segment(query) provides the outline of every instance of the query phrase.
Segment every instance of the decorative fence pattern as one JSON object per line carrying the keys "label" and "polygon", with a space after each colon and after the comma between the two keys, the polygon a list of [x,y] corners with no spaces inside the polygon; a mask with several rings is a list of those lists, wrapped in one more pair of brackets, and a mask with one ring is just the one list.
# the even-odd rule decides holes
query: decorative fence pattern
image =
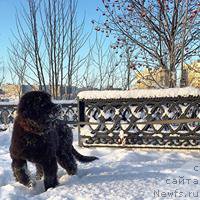
{"label": "decorative fence pattern", "polygon": [[[139,98],[135,99],[131,98],[123,99],[80,99],[77,103],[72,101],[66,102],[68,101],[55,102],[62,104],[63,110],[62,114],[66,122],[74,128],[78,123],[79,141],[79,145],[89,147],[89,146],[134,147],[163,148],[185,148],[200,149],[200,97],[163,97],[158,98]],[[0,131],[5,130],[11,122],[13,123],[17,107],[17,103],[0,103]]]}
{"label": "decorative fence pattern", "polygon": [[1,102],[0,105],[0,131],[6,130],[9,124],[12,123],[13,123],[16,112],[17,107],[17,103],[16,102],[10,103],[5,102]]}
{"label": "decorative fence pattern", "polygon": [[79,146],[118,146],[125,147],[172,148],[200,148],[200,97],[168,97],[162,98],[159,98],[120,99],[80,99],[78,105],[79,103]]}
{"label": "decorative fence pattern", "polygon": [[[17,102],[10,103],[4,102],[6,103],[2,102],[0,104],[0,131],[2,131],[6,130],[9,124],[14,122],[14,118],[16,114],[17,104]],[[58,103],[62,105],[62,114],[64,118],[64,119],[69,125],[76,126],[76,125],[78,121],[78,117],[77,102],[73,101],[57,101],[54,103]]]}

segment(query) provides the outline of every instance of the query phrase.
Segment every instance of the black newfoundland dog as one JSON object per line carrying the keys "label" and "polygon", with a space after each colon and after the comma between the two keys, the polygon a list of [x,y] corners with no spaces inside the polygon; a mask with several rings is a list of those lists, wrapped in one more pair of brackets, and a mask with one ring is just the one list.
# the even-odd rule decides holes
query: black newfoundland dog
{"label": "black newfoundland dog", "polygon": [[66,170],[69,175],[74,175],[77,171],[76,159],[82,162],[89,162],[98,159],[97,157],[83,156],[75,150],[72,144],[73,140],[72,131],[66,124],[66,123],[59,118],[61,108],[52,102],[50,94],[40,91],[33,91],[25,94],[21,99],[18,106],[17,115],[14,124],[10,149],[10,153],[12,160],[12,170],[17,181],[29,187],[33,186],[34,182],[30,178],[27,168],[27,160],[36,164],[36,180],[41,179],[44,175],[44,182],[45,190],[51,187],[55,187],[58,183],[57,176],[57,163]]}

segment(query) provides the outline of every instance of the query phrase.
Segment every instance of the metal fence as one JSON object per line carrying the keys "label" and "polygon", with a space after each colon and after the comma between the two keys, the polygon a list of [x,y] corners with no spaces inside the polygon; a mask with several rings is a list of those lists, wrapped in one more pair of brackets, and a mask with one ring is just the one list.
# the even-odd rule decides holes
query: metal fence
{"label": "metal fence", "polygon": [[16,102],[10,103],[5,102],[1,102],[0,105],[0,131],[6,130],[9,124],[12,123],[13,123],[16,112],[17,107],[17,103]]}
{"label": "metal fence", "polygon": [[[88,99],[80,100],[77,102],[69,101],[55,102],[62,104],[63,110],[63,114],[65,121],[73,127],[78,124],[79,140],[79,145],[87,147],[94,146],[128,147],[168,148],[173,148],[200,149],[200,97],[177,97],[173,98],[165,97],[167,98],[133,99],[104,99],[94,100]],[[17,102],[13,103],[0,103],[0,131],[5,130],[11,122],[13,123],[17,107]]]}
{"label": "metal fence", "polygon": [[[3,131],[7,129],[9,125],[10,124],[14,122],[14,118],[16,114],[17,106],[18,103],[17,102],[9,103],[5,102],[1,102],[0,105],[0,131]],[[75,101],[57,101],[54,103],[58,103],[62,105],[62,114],[64,118],[65,121],[73,126],[75,126],[76,125],[78,121],[78,117],[77,102]]]}
{"label": "metal fence", "polygon": [[103,99],[93,100],[89,99],[79,100],[79,142],[80,146],[100,146],[135,147],[162,148],[189,148],[196,149],[200,148],[200,97],[165,97],[167,98],[133,99]]}

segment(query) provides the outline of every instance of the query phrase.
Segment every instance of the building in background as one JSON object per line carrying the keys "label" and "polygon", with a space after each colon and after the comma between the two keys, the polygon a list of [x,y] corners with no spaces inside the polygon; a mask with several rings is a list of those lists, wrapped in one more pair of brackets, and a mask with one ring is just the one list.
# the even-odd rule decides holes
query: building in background
{"label": "building in background", "polygon": [[[135,88],[140,88],[138,89],[146,88],[144,89],[153,88],[168,88],[170,84],[170,76],[172,77],[176,75],[170,74],[172,73],[168,70],[160,67],[160,68],[152,70],[147,70],[147,69],[142,72],[140,72],[136,73],[136,79]],[[200,64],[199,62],[195,62],[190,65],[185,65],[185,67],[183,70],[183,82],[181,87],[186,87],[190,85],[196,87],[200,87]],[[199,73],[194,73],[194,69],[196,69],[196,72],[199,71],[197,72]],[[173,78],[175,79],[177,78],[175,77]]]}
{"label": "building in background", "polygon": [[185,64],[185,69],[187,70],[188,74],[188,84],[191,86],[195,87],[200,88],[200,60],[196,60],[198,61],[195,61],[191,64]]}
{"label": "building in background", "polygon": [[152,88],[165,88],[169,87],[169,78],[170,74],[169,70],[168,70],[161,68],[157,68],[159,69],[149,70],[146,69],[142,72],[136,73],[136,79],[135,88],[142,89],[147,88],[145,89]]}
{"label": "building in background", "polygon": [[19,99],[20,90],[20,86],[15,84],[11,84],[7,83],[9,84],[4,84],[1,86],[1,90],[2,90],[4,94],[1,96],[1,100],[14,100]]}
{"label": "building in background", "polygon": [[[1,101],[6,100],[17,100],[25,93],[30,91],[39,90],[39,86],[37,85],[24,85],[20,86],[15,84],[3,84],[0,90],[0,99]],[[69,91],[69,88],[66,86],[62,88],[63,92],[63,99],[75,99],[77,94],[81,89],[78,88],[74,86],[73,85]],[[50,92],[50,87],[48,84],[46,87],[48,92]],[[60,88],[58,96],[60,95],[61,89],[61,88]]]}

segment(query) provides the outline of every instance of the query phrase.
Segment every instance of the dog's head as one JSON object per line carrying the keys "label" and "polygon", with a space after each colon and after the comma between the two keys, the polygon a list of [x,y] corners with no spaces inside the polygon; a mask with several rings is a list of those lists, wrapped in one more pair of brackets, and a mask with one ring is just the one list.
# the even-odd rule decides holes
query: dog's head
{"label": "dog's head", "polygon": [[41,91],[32,91],[23,95],[19,102],[18,109],[18,115],[25,119],[33,120],[39,124],[44,124],[49,118],[54,117],[57,115],[60,109],[60,107],[55,104],[51,101],[51,95],[45,92]]}

